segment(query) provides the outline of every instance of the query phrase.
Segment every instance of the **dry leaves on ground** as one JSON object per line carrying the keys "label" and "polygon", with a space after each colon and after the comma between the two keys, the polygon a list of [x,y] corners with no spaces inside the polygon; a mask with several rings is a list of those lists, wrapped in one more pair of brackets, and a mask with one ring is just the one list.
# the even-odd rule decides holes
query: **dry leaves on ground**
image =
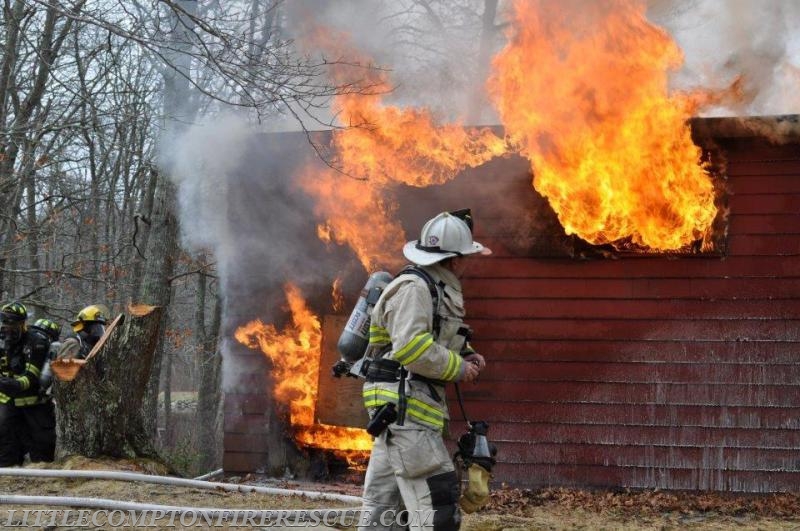
{"label": "dry leaves on ground", "polygon": [[561,506],[566,509],[581,509],[588,512],[603,513],[612,513],[629,516],[653,516],[671,512],[684,514],[707,513],[730,516],[750,515],[762,517],[792,517],[800,514],[800,493],[746,494],[664,491],[655,490],[641,491],[626,490],[614,491],[594,491],[564,488],[530,489],[513,489],[504,487],[492,493],[491,499],[484,512],[525,516],[528,509],[545,505]]}

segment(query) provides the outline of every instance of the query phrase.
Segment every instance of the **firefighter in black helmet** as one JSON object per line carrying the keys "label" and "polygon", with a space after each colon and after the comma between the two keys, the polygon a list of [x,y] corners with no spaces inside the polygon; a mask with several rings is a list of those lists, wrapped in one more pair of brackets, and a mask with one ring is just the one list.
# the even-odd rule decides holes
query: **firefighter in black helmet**
{"label": "firefighter in black helmet", "polygon": [[28,330],[26,325],[27,309],[20,302],[11,302],[0,307],[0,467],[22,465],[25,455],[29,454],[31,461],[53,461],[55,448],[55,419],[52,401],[40,396],[40,378],[50,350],[50,340],[47,333],[33,328]]}
{"label": "firefighter in black helmet", "polygon": [[59,324],[49,319],[42,318],[35,321],[31,328],[46,333],[51,342],[47,358],[40,379],[40,384],[39,395],[44,399],[49,399],[51,396],[51,389],[53,378],[53,374],[49,363],[54,359],[61,345],[60,341],[61,327]]}
{"label": "firefighter in black helmet", "polygon": [[64,341],[58,353],[58,357],[75,358],[84,359],[104,334],[107,321],[108,310],[102,305],[90,305],[79,311],[75,320],[71,323],[74,334]]}

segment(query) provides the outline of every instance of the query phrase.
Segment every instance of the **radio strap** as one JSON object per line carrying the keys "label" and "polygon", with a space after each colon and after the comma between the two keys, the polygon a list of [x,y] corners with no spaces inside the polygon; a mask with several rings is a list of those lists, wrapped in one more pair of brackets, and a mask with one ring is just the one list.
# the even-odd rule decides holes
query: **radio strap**
{"label": "radio strap", "polygon": [[460,389],[459,384],[455,382],[455,388],[458,402],[462,415],[467,424],[471,424],[467,416],[464,406]]}

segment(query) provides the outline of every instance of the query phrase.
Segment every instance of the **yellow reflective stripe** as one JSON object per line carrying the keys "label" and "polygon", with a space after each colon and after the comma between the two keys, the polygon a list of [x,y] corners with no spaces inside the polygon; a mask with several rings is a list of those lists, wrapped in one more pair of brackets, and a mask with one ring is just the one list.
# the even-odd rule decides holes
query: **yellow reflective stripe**
{"label": "yellow reflective stripe", "polygon": [[401,363],[403,363],[403,360],[410,354],[415,353],[420,344],[425,342],[428,337],[433,337],[428,333],[421,333],[413,338],[404,346],[400,349],[395,352],[394,358]]}
{"label": "yellow reflective stripe", "polygon": [[459,374],[463,361],[461,357],[452,351],[448,351],[449,356],[447,368],[445,370],[442,374],[441,379],[447,381],[449,381],[453,379]]}
{"label": "yellow reflective stripe", "polygon": [[390,338],[386,337],[380,337],[376,338],[374,337],[370,337],[369,340],[369,344],[372,346],[376,346],[380,345],[381,346],[390,344],[391,342]]}
{"label": "yellow reflective stripe", "polygon": [[453,358],[453,352],[448,350],[448,362],[445,370],[442,372],[440,380],[441,379],[446,381],[449,380],[448,375],[452,372],[455,362]]}
{"label": "yellow reflective stripe", "polygon": [[31,373],[38,377],[41,375],[41,372],[35,365],[30,363],[26,363],[26,370]]}
{"label": "yellow reflective stripe", "polygon": [[22,388],[22,390],[27,390],[30,386],[30,382],[27,376],[19,376],[15,378],[20,384]]}
{"label": "yellow reflective stripe", "polygon": [[408,365],[420,357],[433,343],[433,336],[429,333],[425,332],[416,336],[404,347],[396,352],[394,355],[395,360],[404,365]]}
{"label": "yellow reflective stripe", "polygon": [[[407,414],[421,422],[440,429],[444,428],[444,412],[439,409],[413,397],[409,397],[407,403]],[[398,393],[384,389],[376,388],[363,391],[364,403],[365,407],[370,408],[379,407],[389,402],[396,403],[399,398]]]}
{"label": "yellow reflective stripe", "polygon": [[391,340],[390,336],[388,332],[384,327],[376,326],[371,326],[369,332],[369,343],[389,343]]}
{"label": "yellow reflective stripe", "polygon": [[403,364],[408,365],[415,361],[433,344],[434,340],[432,336],[426,340],[424,344],[413,354],[408,356]]}
{"label": "yellow reflective stripe", "polygon": [[14,398],[14,404],[17,406],[25,406],[32,405],[38,403],[39,397],[34,395],[34,396]]}
{"label": "yellow reflective stripe", "polygon": [[409,407],[414,406],[419,408],[429,415],[434,418],[443,419],[445,414],[439,409],[415,398],[409,396],[408,401]]}
{"label": "yellow reflective stripe", "polygon": [[444,427],[444,421],[442,417],[437,417],[429,415],[426,411],[418,411],[410,401],[409,402],[407,412],[408,415],[440,429]]}
{"label": "yellow reflective stripe", "polygon": [[400,395],[396,392],[379,388],[375,388],[373,389],[366,390],[362,393],[365,400],[368,399],[377,399],[379,394],[384,397],[388,397],[388,399],[398,399]]}
{"label": "yellow reflective stripe", "polygon": [[378,407],[388,402],[396,402],[399,397],[398,393],[378,388],[363,391],[364,405],[366,407]]}
{"label": "yellow reflective stripe", "polygon": [[11,397],[1,392],[0,393],[0,403],[4,403],[2,404],[8,403],[11,399]]}

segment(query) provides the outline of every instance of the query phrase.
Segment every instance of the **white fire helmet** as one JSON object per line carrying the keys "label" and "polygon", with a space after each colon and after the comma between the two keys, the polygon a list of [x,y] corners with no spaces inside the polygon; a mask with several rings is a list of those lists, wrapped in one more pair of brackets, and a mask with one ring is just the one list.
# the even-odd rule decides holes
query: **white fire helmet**
{"label": "white fire helmet", "polygon": [[421,230],[420,239],[408,242],[403,249],[404,256],[413,263],[424,266],[433,264],[452,257],[475,254],[490,255],[492,250],[473,240],[471,228],[471,215],[468,208],[460,211],[440,213],[425,224]]}

